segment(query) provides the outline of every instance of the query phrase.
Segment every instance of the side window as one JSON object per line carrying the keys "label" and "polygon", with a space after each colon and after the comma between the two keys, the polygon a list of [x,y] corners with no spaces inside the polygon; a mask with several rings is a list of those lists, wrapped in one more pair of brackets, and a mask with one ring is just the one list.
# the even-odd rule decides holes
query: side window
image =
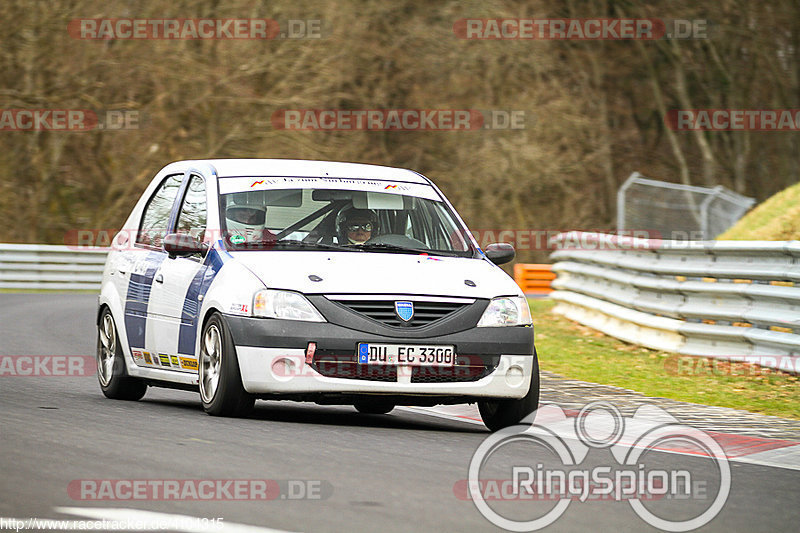
{"label": "side window", "polygon": [[201,239],[206,228],[207,218],[206,190],[204,181],[201,177],[193,175],[186,190],[179,216],[177,226],[177,232],[191,235],[197,239]]}
{"label": "side window", "polygon": [[137,244],[142,244],[160,248],[168,229],[169,218],[173,205],[181,184],[183,175],[179,174],[167,177],[153,195],[144,209],[137,237]]}

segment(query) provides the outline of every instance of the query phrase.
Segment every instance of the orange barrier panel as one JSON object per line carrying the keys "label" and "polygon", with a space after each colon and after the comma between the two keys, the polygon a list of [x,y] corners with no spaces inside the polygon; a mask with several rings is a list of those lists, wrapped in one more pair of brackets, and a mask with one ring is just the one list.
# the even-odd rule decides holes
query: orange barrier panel
{"label": "orange barrier panel", "polygon": [[516,282],[526,295],[535,296],[546,296],[553,290],[550,285],[552,280],[557,276],[552,272],[550,264],[516,264],[514,267],[514,277]]}

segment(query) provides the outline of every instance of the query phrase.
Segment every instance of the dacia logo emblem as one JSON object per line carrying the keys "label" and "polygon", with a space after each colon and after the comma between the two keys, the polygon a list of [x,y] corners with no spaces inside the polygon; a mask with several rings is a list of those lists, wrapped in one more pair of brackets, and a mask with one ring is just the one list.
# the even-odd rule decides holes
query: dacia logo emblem
{"label": "dacia logo emblem", "polygon": [[409,301],[395,301],[395,310],[398,317],[405,322],[407,322],[411,320],[414,314],[413,302]]}

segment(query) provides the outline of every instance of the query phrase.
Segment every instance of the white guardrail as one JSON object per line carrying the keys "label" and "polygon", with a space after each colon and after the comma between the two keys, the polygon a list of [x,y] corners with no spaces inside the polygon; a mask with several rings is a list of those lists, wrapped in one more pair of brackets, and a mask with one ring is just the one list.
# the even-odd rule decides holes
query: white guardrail
{"label": "white guardrail", "polygon": [[558,301],[555,311],[573,320],[623,340],[656,349],[683,354],[752,361],[764,366],[800,373],[800,241],[667,241],[629,238],[578,232],[563,233],[551,240],[553,268],[558,277],[551,283],[555,291],[549,296]]}
{"label": "white guardrail", "polygon": [[0,244],[0,289],[99,290],[108,249],[93,249],[81,250],[76,247],[48,245],[14,244]]}
{"label": "white guardrail", "polygon": [[[758,357],[761,365],[800,373],[800,241],[663,241],[576,232],[556,236],[550,243],[556,250],[550,257],[555,260],[552,298],[558,301],[556,311],[571,319],[623,340],[656,349],[690,355],[739,359]],[[0,289],[98,290],[108,249],[78,249],[66,246],[15,244],[0,244]]]}

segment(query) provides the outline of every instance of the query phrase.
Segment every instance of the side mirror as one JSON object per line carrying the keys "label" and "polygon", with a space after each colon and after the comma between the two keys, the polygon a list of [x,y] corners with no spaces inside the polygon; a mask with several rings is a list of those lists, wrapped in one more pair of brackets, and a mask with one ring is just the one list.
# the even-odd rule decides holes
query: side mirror
{"label": "side mirror", "polygon": [[189,255],[194,254],[204,254],[207,249],[207,245],[199,241],[190,235],[186,234],[171,233],[164,237],[163,245],[166,252],[172,257]]}
{"label": "side mirror", "polygon": [[485,252],[488,259],[498,266],[512,261],[515,257],[515,251],[512,245],[508,243],[495,243],[487,245]]}

